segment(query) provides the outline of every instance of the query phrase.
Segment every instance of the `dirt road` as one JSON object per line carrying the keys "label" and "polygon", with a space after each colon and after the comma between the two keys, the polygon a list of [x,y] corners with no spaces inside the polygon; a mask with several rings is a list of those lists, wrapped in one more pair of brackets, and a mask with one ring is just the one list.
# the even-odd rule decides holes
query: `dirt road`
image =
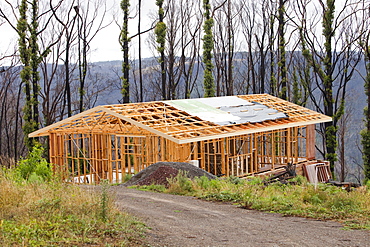
{"label": "dirt road", "polygon": [[148,233],[148,242],[153,246],[257,246],[261,247],[298,246],[370,246],[370,231],[343,230],[341,224],[334,222],[327,222],[295,217],[284,217],[278,214],[266,213],[239,208],[235,205],[203,201],[196,198],[149,192],[139,191],[118,186],[114,188],[117,204],[121,210],[128,212],[138,217],[151,228]]}

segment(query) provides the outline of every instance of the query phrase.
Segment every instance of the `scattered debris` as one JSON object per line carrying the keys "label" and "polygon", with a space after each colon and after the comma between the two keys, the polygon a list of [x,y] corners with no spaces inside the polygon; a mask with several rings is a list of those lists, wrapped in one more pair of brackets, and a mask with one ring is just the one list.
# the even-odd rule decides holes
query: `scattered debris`
{"label": "scattered debris", "polygon": [[354,183],[350,182],[341,182],[329,179],[327,182],[329,184],[339,187],[341,187],[347,190],[347,191],[351,191],[353,188],[357,188],[361,187],[361,184]]}
{"label": "scattered debris", "polygon": [[292,163],[288,163],[288,165],[284,166],[285,171],[280,172],[271,177],[270,177],[264,181],[264,184],[267,185],[272,183],[279,182],[283,184],[285,184],[289,183],[288,179],[289,180],[295,177],[296,177],[296,165]]}
{"label": "scattered debris", "polygon": [[330,163],[327,161],[311,161],[313,162],[308,162],[304,164],[304,172],[309,182],[316,184],[319,183],[325,183],[332,179],[332,175],[330,169]]}

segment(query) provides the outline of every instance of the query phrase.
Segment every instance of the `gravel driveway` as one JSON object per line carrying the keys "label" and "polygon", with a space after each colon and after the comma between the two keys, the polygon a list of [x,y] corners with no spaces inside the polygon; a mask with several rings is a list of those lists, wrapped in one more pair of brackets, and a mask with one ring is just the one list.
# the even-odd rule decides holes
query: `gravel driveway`
{"label": "gravel driveway", "polygon": [[278,214],[266,213],[239,208],[235,205],[203,201],[192,197],[180,196],[129,189],[119,186],[113,188],[116,198],[116,202],[119,208],[138,217],[150,227],[147,237],[150,246],[256,246],[260,247],[277,246],[370,246],[370,232],[357,230],[343,230],[339,223],[329,221],[327,222],[295,217],[284,217]]}

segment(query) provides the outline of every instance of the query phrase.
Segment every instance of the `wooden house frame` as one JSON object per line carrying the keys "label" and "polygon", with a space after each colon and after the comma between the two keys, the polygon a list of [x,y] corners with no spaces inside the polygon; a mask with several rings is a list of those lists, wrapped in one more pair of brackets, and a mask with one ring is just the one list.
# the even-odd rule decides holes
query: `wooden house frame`
{"label": "wooden house frame", "polygon": [[[159,161],[188,162],[216,175],[235,176],[244,176],[251,175],[268,170],[273,170],[289,162],[296,162],[315,158],[315,124],[330,121],[330,117],[266,94],[257,94],[214,98],[221,105],[231,99],[251,102],[249,110],[243,110],[257,112],[254,116],[258,116],[258,106],[264,106],[266,109],[276,111],[265,115],[284,114],[283,117],[236,123],[232,122],[220,124],[206,120],[201,116],[196,116],[180,106],[198,100],[161,101],[153,102],[98,106],[31,133],[30,137],[49,136],[50,160],[61,173],[66,181],[78,183],[97,183],[103,179],[107,179],[112,182],[121,182],[125,175],[139,172],[148,166]],[[218,108],[212,116],[218,114]],[[228,107],[240,107],[231,105]]]}

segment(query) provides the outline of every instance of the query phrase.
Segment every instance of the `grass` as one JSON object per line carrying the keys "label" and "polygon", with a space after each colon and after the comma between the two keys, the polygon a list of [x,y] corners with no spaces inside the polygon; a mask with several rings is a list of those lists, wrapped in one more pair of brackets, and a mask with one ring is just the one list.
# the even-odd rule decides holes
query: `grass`
{"label": "grass", "polygon": [[[330,185],[321,184],[316,188],[303,177],[299,176],[294,179],[292,184],[285,185],[279,184],[273,184],[265,186],[260,178],[251,178],[244,180],[235,177],[219,180],[210,180],[206,177],[202,177],[191,180],[185,177],[184,173],[179,173],[177,177],[170,179],[168,188],[161,188],[161,192],[183,195],[195,196],[206,200],[230,202],[239,204],[243,208],[279,213],[286,215],[313,218],[323,220],[335,220],[343,223],[346,228],[353,229],[365,229],[370,230],[370,189],[367,187],[363,187],[350,192]],[[152,188],[157,188],[158,186],[153,185]],[[147,190],[152,187],[146,187]]]}
{"label": "grass", "polygon": [[0,173],[0,246],[83,246],[87,245],[100,246],[141,246],[143,242],[143,234],[146,229],[144,225],[131,216],[120,212],[116,209],[110,196],[104,186],[100,192],[86,190],[80,187],[59,182],[55,179],[45,182],[38,181],[32,182],[25,180],[21,181],[14,179],[14,175],[11,169]]}

